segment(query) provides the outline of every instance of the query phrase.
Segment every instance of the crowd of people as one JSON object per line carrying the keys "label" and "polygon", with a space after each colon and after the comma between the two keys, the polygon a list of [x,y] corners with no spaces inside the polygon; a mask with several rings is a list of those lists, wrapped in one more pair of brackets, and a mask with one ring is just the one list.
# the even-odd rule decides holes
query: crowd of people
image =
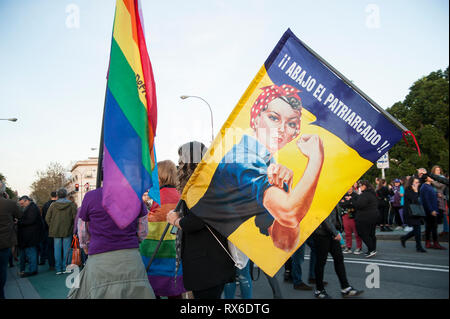
{"label": "crowd of people", "polygon": [[[87,193],[80,208],[67,197],[67,191],[62,188],[50,194],[50,200],[40,209],[29,196],[21,196],[17,202],[7,198],[4,183],[0,181],[0,272],[0,298],[4,298],[4,289],[8,264],[13,267],[14,261],[19,262],[19,274],[22,278],[38,274],[38,265],[46,265],[57,275],[71,272],[68,260],[73,235],[78,237],[83,253],[83,267],[79,277],[80,284],[69,291],[68,298],[185,298],[207,299],[234,298],[238,282],[241,292],[241,298],[252,299],[253,263],[247,258],[239,265],[231,254],[227,239],[190,211],[183,201],[177,206],[184,187],[197,166],[193,158],[202,158],[207,148],[199,142],[190,142],[180,147],[178,167],[171,161],[158,162],[158,171],[160,187],[161,206],[144,194],[140,213],[128,227],[120,230],[102,206],[102,187]],[[404,248],[407,240],[415,237],[417,252],[424,252],[428,249],[446,249],[438,243],[440,237],[448,235],[448,178],[443,176],[442,168],[434,166],[429,173],[423,168],[417,170],[417,175],[392,180],[388,185],[384,179],[376,179],[374,188],[368,180],[360,180],[351,187],[330,214],[319,226],[303,245],[299,247],[285,265],[284,280],[292,283],[295,290],[314,290],[314,297],[322,299],[330,298],[325,289],[324,272],[328,254],[333,257],[335,271],[340,283],[342,297],[359,296],[363,291],[354,288],[348,281],[344,264],[344,254],[363,254],[363,244],[368,248],[364,256],[369,259],[377,254],[376,230],[384,231],[401,230],[406,231],[399,241]],[[149,235],[159,230],[161,223],[173,225],[178,231],[170,237],[165,237],[161,249],[156,256],[162,258],[148,267],[148,258],[157,249]],[[310,248],[308,284],[302,280],[302,265],[304,261],[306,245]],[[276,278],[267,277],[276,299],[282,297]],[[425,223],[425,249],[422,245],[422,234],[421,227]],[[437,234],[437,225],[444,223],[444,234]],[[353,250],[353,236],[357,248]],[[194,154],[193,150],[198,150],[200,154]],[[189,150],[187,157],[184,148]]]}

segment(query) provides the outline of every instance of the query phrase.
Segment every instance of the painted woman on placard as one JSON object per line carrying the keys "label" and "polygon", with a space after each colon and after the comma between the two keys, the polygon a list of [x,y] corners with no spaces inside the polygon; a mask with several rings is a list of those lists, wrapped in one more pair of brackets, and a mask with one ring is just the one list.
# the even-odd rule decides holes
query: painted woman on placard
{"label": "painted woman on placard", "polygon": [[255,101],[251,110],[250,125],[254,134],[244,134],[241,140],[227,153],[219,164],[205,194],[193,208],[194,212],[208,223],[224,232],[227,237],[247,220],[255,216],[255,223],[262,234],[271,237],[275,247],[288,252],[296,248],[299,240],[300,229],[299,224],[308,212],[314,196],[324,159],[324,153],[322,141],[318,135],[301,135],[295,142],[300,154],[307,157],[308,163],[299,182],[292,188],[293,174],[292,170],[275,162],[274,155],[300,134],[302,101],[298,94],[299,90],[289,85],[284,84],[280,86],[273,85],[261,88],[262,92]]}

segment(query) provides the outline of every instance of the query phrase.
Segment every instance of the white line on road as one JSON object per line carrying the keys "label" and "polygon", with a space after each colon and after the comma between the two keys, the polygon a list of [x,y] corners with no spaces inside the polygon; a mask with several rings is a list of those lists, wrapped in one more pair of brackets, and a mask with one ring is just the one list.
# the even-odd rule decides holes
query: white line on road
{"label": "white line on road", "polygon": [[[449,272],[448,266],[437,265],[417,264],[412,263],[396,264],[393,263],[401,263],[403,262],[399,262],[385,261],[381,263],[379,262],[375,262],[378,260],[364,260],[356,259],[344,258],[344,263],[366,264],[366,265],[373,264],[380,266],[383,266],[397,268],[411,269],[420,270],[425,270],[441,272]],[[333,261],[333,259],[328,257],[327,261]],[[437,268],[432,268],[434,267],[447,267],[443,269]],[[310,259],[310,257],[305,255],[305,259]],[[418,267],[420,265],[425,266],[429,266],[427,267]],[[390,263],[385,263],[388,262]],[[417,266],[412,266],[415,265]]]}

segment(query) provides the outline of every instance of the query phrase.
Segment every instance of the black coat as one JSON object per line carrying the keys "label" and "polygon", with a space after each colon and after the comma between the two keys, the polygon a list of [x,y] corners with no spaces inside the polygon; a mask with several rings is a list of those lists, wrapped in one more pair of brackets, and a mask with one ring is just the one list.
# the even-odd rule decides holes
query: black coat
{"label": "black coat", "polygon": [[19,248],[26,248],[36,246],[41,242],[43,236],[43,232],[44,228],[42,218],[40,214],[40,210],[35,203],[31,202],[27,208],[23,211],[23,217],[19,220],[18,225],[18,244]]}
{"label": "black coat", "polygon": [[376,223],[379,217],[378,206],[378,201],[374,191],[369,190],[365,190],[358,196],[353,204],[354,204],[356,210],[355,215],[355,222],[366,223]]}
{"label": "black coat", "polygon": [[14,218],[18,219],[21,218],[22,214],[20,211],[16,202],[12,200],[6,199],[0,197],[0,249],[11,248],[17,244],[17,240],[14,222]]}
{"label": "black coat", "polygon": [[314,235],[318,235],[323,236],[334,238],[338,235],[338,232],[342,232],[343,230],[343,225],[340,214],[339,213],[337,209],[338,208],[334,208],[332,212],[330,214],[319,226],[316,230],[315,229]]}
{"label": "black coat", "polygon": [[376,196],[378,200],[378,207],[382,208],[389,207],[389,196],[393,196],[394,194],[394,192],[387,187],[385,186],[382,187],[376,191]]}
{"label": "black coat", "polygon": [[420,204],[419,197],[419,192],[414,192],[411,188],[407,188],[405,191],[404,200],[404,208],[403,212],[406,223],[410,226],[417,226],[422,224],[423,223],[423,219],[422,217],[418,217],[411,215],[410,206],[412,204]]}
{"label": "black coat", "polygon": [[[180,224],[182,231],[181,255],[183,270],[183,281],[185,289],[194,291],[207,289],[222,284],[235,281],[235,264],[207,228],[205,223],[186,208],[184,217],[180,220]],[[209,226],[224,247],[228,249],[227,239]]]}
{"label": "black coat", "polygon": [[50,200],[44,204],[42,208],[42,218],[44,222],[45,231],[48,235],[49,227],[49,226],[45,220],[47,213],[48,210],[50,206],[56,200]]}

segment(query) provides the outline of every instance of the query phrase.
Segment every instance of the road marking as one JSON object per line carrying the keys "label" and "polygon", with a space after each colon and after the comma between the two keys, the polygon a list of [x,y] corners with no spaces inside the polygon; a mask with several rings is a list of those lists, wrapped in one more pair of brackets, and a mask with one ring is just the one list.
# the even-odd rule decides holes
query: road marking
{"label": "road marking", "polygon": [[[420,266],[433,267],[449,269],[449,266],[444,265],[440,265],[426,264],[416,263],[404,262],[387,260],[371,259],[373,261],[385,263],[403,264],[405,265]],[[349,258],[344,256],[344,259],[359,261],[361,261],[361,259],[355,258]]]}
{"label": "road marking", "polygon": [[[369,264],[374,264],[379,266],[383,266],[395,268],[413,269],[418,270],[424,270],[442,272],[449,272],[449,266],[436,265],[418,264],[402,262],[397,262],[384,260],[367,260],[344,258],[344,263],[364,264],[368,265]],[[326,261],[333,261],[333,259],[329,257]],[[309,255],[304,257],[306,259],[310,259]],[[445,267],[443,268],[432,268],[434,267]],[[418,267],[420,266],[428,266],[426,267]],[[375,262],[377,261],[384,261],[382,262]],[[399,265],[398,263],[403,263]]]}

